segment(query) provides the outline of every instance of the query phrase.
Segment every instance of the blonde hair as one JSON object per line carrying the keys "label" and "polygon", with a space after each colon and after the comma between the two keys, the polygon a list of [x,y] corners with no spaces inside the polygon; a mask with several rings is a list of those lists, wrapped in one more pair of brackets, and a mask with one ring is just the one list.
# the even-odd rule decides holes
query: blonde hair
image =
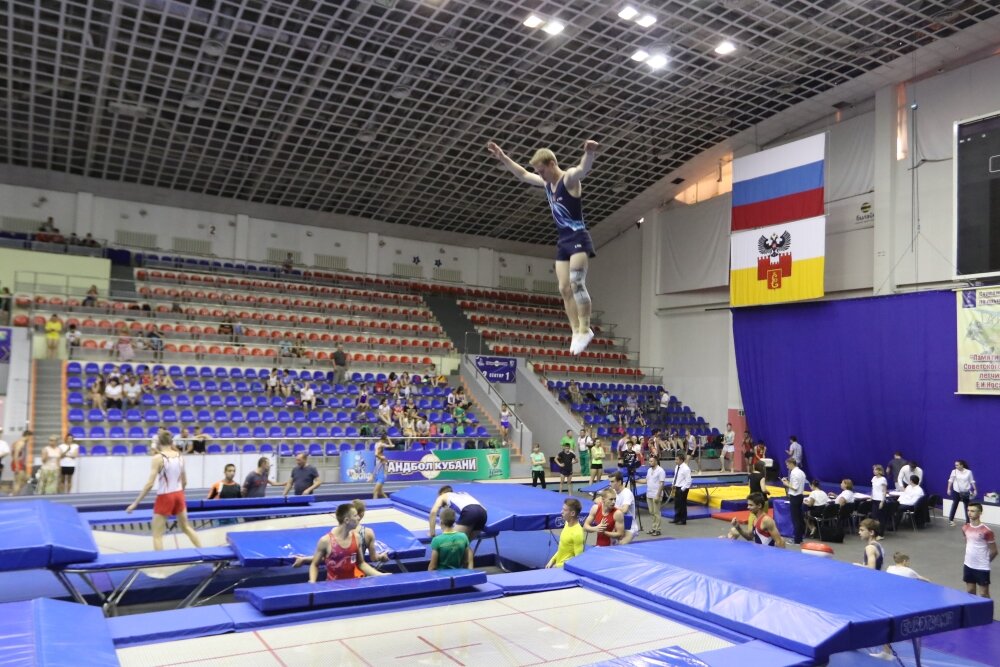
{"label": "blonde hair", "polygon": [[541,148],[536,151],[529,162],[532,166],[542,163],[558,163],[554,154],[549,148]]}

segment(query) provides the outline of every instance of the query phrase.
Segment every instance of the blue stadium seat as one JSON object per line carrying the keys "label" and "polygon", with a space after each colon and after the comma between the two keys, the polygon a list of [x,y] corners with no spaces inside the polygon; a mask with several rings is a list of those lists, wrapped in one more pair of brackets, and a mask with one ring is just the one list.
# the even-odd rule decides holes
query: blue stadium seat
{"label": "blue stadium seat", "polygon": [[191,424],[195,422],[195,415],[193,410],[185,409],[180,412],[179,417],[180,421],[185,424]]}
{"label": "blue stadium seat", "polygon": [[268,428],[268,438],[279,438],[284,437],[284,429],[279,426],[272,426]]}
{"label": "blue stadium seat", "polygon": [[246,412],[245,422],[254,424],[257,423],[261,423],[262,419],[261,415],[258,411],[254,410],[250,410]]}
{"label": "blue stadium seat", "polygon": [[104,414],[101,410],[97,409],[90,409],[87,413],[87,421],[104,421]]}
{"label": "blue stadium seat", "polygon": [[257,394],[264,392],[264,385],[259,382],[251,382],[250,385],[250,389],[249,389],[252,393]]}
{"label": "blue stadium seat", "polygon": [[143,444],[137,444],[132,446],[132,450],[131,451],[132,455],[145,455],[148,453],[148,449],[147,445]]}
{"label": "blue stadium seat", "polygon": [[270,400],[270,407],[283,407],[285,404],[285,399],[279,396],[273,396]]}
{"label": "blue stadium seat", "polygon": [[210,378],[214,376],[213,368],[206,366],[200,367],[199,376],[203,378]]}
{"label": "blue stadium seat", "polygon": [[239,367],[234,367],[229,370],[229,377],[234,379],[238,379],[243,377],[243,370]]}
{"label": "blue stadium seat", "polygon": [[219,382],[219,391],[227,393],[235,391],[234,390],[232,382],[227,380]]}
{"label": "blue stadium seat", "polygon": [[277,412],[277,421],[280,423],[292,423],[292,416],[288,411],[282,410]]}
{"label": "blue stadium seat", "polygon": [[252,443],[244,443],[242,446],[242,453],[253,453],[257,452],[257,448],[256,444]]}
{"label": "blue stadium seat", "polygon": [[270,375],[270,371],[267,369],[262,369],[257,373],[257,377],[261,379],[267,379]]}
{"label": "blue stadium seat", "polygon": [[192,407],[205,407],[208,405],[208,401],[204,395],[200,394],[196,394],[192,396]]}
{"label": "blue stadium seat", "polygon": [[329,410],[322,411],[322,421],[326,423],[332,423],[336,421],[336,414]]}
{"label": "blue stadium seat", "polygon": [[230,413],[230,421],[233,423],[245,423],[245,417],[244,413],[240,410],[232,410]]}
{"label": "blue stadium seat", "polygon": [[401,432],[396,426],[392,426],[388,428],[387,434],[391,438],[397,438],[401,437]]}
{"label": "blue stadium seat", "polygon": [[171,409],[161,411],[161,422],[173,423],[178,421],[177,412]]}
{"label": "blue stadium seat", "polygon": [[344,441],[339,443],[338,448],[340,452],[347,452],[352,451],[352,443]]}
{"label": "blue stadium seat", "polygon": [[183,373],[184,377],[190,378],[194,378],[198,377],[198,371],[197,367],[191,366],[184,366]]}
{"label": "blue stadium seat", "polygon": [[244,371],[243,377],[247,379],[254,379],[258,377],[258,373],[257,373],[256,369],[251,368]]}
{"label": "blue stadium seat", "polygon": [[341,400],[341,407],[345,409],[349,409],[355,407],[355,401],[350,398],[346,397]]}
{"label": "blue stadium seat", "polygon": [[251,432],[250,427],[246,426],[239,426],[236,431],[236,438],[247,438],[251,437]]}
{"label": "blue stadium seat", "polygon": [[151,394],[143,394],[140,402],[142,406],[147,407],[155,407],[157,404],[157,400],[155,396]]}
{"label": "blue stadium seat", "polygon": [[108,362],[103,364],[101,368],[101,372],[105,375],[107,375],[115,371],[117,367],[112,363]]}
{"label": "blue stadium seat", "polygon": [[306,417],[307,421],[311,423],[320,423],[322,420],[321,414],[316,411],[310,411]]}
{"label": "blue stadium seat", "polygon": [[159,431],[159,426],[148,426],[147,429],[147,436],[150,440],[157,435]]}
{"label": "blue stadium seat", "polygon": [[207,379],[203,384],[204,391],[208,393],[214,393],[219,391],[219,387],[217,382],[212,379]]}
{"label": "blue stadium seat", "polygon": [[367,449],[367,445],[363,441],[361,442],[356,442],[354,446],[354,450],[357,451],[364,451]]}
{"label": "blue stadium seat", "polygon": [[90,455],[107,455],[108,453],[107,447],[103,445],[95,445],[90,448]]}
{"label": "blue stadium seat", "polygon": [[206,454],[219,454],[223,453],[223,447],[219,444],[209,444],[206,448]]}
{"label": "blue stadium seat", "polygon": [[336,397],[330,397],[325,400],[325,405],[329,408],[339,408],[341,404],[340,400]]}
{"label": "blue stadium seat", "polygon": [[67,389],[73,391],[78,391],[83,389],[84,384],[80,377],[75,376],[67,377],[66,386]]}
{"label": "blue stadium seat", "polygon": [[338,455],[339,451],[336,443],[327,443],[325,447],[325,456],[333,456]]}
{"label": "blue stadium seat", "polygon": [[347,422],[350,418],[348,413],[344,411],[338,411],[336,415],[335,421],[341,423]]}
{"label": "blue stadium seat", "polygon": [[355,372],[351,374],[351,381],[355,383],[359,383],[365,381],[363,375],[359,372]]}
{"label": "blue stadium seat", "polygon": [[263,426],[257,426],[253,428],[253,432],[252,437],[257,438],[264,438],[268,437],[267,434],[267,428]]}
{"label": "blue stadium seat", "polygon": [[92,426],[89,431],[88,437],[96,439],[103,439],[107,437],[105,429],[103,426]]}
{"label": "blue stadium seat", "polygon": [[203,385],[200,380],[191,380],[187,382],[186,390],[190,392],[199,392],[204,391]]}
{"label": "blue stadium seat", "polygon": [[306,439],[311,439],[316,436],[313,428],[309,426],[303,426],[300,430],[299,437]]}
{"label": "blue stadium seat", "polygon": [[462,441],[458,440],[453,440],[451,443],[451,449],[453,450],[457,450],[464,449],[464,444]]}
{"label": "blue stadium seat", "polygon": [[163,394],[159,396],[158,403],[159,407],[173,407],[174,403],[173,397],[168,394]]}
{"label": "blue stadium seat", "polygon": [[67,414],[67,418],[70,423],[79,423],[84,421],[84,412],[82,409],[74,408],[68,410]]}
{"label": "blue stadium seat", "polygon": [[352,385],[347,386],[347,394],[352,396],[356,396],[360,394],[360,391],[357,385],[352,384]]}
{"label": "blue stadium seat", "polygon": [[74,426],[69,429],[69,433],[76,439],[85,438],[86,436],[86,430],[81,426]]}
{"label": "blue stadium seat", "polygon": [[292,452],[291,448],[288,444],[282,443],[279,447],[278,451],[280,456],[291,456]]}
{"label": "blue stadium seat", "polygon": [[307,452],[305,445],[301,443],[294,443],[292,449],[293,456]]}
{"label": "blue stadium seat", "polygon": [[483,438],[489,437],[489,432],[485,426],[480,426],[476,429],[475,434],[476,437]]}
{"label": "blue stadium seat", "polygon": [[254,406],[259,408],[263,408],[269,406],[269,401],[267,397],[263,395],[258,395],[254,397]]}
{"label": "blue stadium seat", "polygon": [[108,410],[106,419],[110,422],[121,422],[123,418],[122,411],[119,409],[113,408]]}
{"label": "blue stadium seat", "polygon": [[269,443],[265,443],[260,446],[260,453],[264,454],[265,453],[274,453],[274,446]]}
{"label": "blue stadium seat", "polygon": [[85,365],[84,370],[85,375],[96,375],[101,372],[98,363],[90,362]]}
{"label": "blue stadium seat", "polygon": [[114,426],[110,428],[108,435],[110,439],[123,439],[127,436],[124,428],[120,426]]}
{"label": "blue stadium seat", "polygon": [[133,426],[129,428],[128,434],[128,438],[134,440],[140,440],[145,439],[146,435],[144,429],[140,426]]}
{"label": "blue stadium seat", "polygon": [[196,420],[199,422],[204,423],[213,422],[213,417],[212,413],[208,410],[198,410],[196,416]]}
{"label": "blue stadium seat", "polygon": [[222,426],[219,431],[219,439],[229,439],[235,437],[235,432],[231,426]]}
{"label": "blue stadium seat", "polygon": [[340,426],[332,426],[330,429],[330,437],[342,437],[344,434],[343,428]]}
{"label": "blue stadium seat", "polygon": [[229,413],[224,410],[215,410],[213,421],[218,422],[229,422]]}
{"label": "blue stadium seat", "polygon": [[308,448],[308,452],[310,456],[323,456],[324,452],[323,448],[320,444],[316,443],[311,443]]}
{"label": "blue stadium seat", "polygon": [[175,400],[175,405],[178,407],[185,407],[183,408],[191,407],[192,403],[190,396],[186,394],[182,394],[177,396]]}
{"label": "blue stadium seat", "polygon": [[294,426],[287,426],[284,430],[283,437],[288,438],[297,438],[299,433],[298,427]]}
{"label": "blue stadium seat", "polygon": [[202,433],[209,438],[213,438],[217,437],[216,430],[214,426],[206,426],[202,428]]}
{"label": "blue stadium seat", "polygon": [[239,393],[244,394],[249,392],[249,383],[242,381],[238,381],[233,386],[233,390]]}
{"label": "blue stadium seat", "polygon": [[347,426],[345,429],[345,437],[358,437],[359,433],[358,434],[358,429],[354,426]]}
{"label": "blue stadium seat", "polygon": [[217,367],[214,373],[216,378],[229,378],[229,373],[227,369],[223,367]]}

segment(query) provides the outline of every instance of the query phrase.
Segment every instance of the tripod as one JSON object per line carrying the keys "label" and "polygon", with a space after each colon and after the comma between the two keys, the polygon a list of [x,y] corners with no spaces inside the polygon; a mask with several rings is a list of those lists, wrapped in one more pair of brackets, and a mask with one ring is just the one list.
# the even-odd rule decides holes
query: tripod
{"label": "tripod", "polygon": [[[635,481],[637,462],[627,463],[625,470],[626,469],[627,485],[633,495],[633,498],[637,498],[636,479]],[[637,501],[635,501],[634,514],[634,520],[639,531],[643,530]]]}

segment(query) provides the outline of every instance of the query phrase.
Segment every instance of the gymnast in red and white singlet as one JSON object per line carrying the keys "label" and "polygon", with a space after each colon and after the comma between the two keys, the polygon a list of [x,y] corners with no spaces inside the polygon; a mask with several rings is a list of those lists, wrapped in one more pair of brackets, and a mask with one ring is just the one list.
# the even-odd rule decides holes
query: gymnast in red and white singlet
{"label": "gymnast in red and white singlet", "polygon": [[612,546],[612,540],[611,534],[615,532],[616,527],[614,514],[617,510],[613,507],[609,510],[605,510],[603,504],[599,504],[594,520],[594,525],[599,525],[602,521],[606,521],[605,530],[603,533],[597,533],[596,542],[596,546]]}
{"label": "gymnast in red and white singlet", "polygon": [[358,549],[357,532],[352,530],[350,534],[350,544],[346,547],[341,546],[338,542],[335,534],[336,528],[328,533],[329,543],[329,551],[325,561],[327,580],[335,580],[359,578],[364,576],[363,572],[357,567]]}
{"label": "gymnast in red and white singlet", "polygon": [[182,456],[178,454],[171,456],[166,452],[161,452],[163,464],[156,481],[157,496],[155,501],[153,510],[154,514],[165,516],[174,516],[186,512],[186,503],[183,482],[184,465]]}

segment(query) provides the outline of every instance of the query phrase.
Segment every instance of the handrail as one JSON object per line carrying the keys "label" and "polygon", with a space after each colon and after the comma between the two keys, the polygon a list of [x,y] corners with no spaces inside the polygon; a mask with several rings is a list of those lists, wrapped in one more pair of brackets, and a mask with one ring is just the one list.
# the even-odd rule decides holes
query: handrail
{"label": "handrail", "polygon": [[518,436],[518,445],[521,453],[524,453],[523,440],[523,430],[524,423],[513,407],[506,403],[505,399],[476,365],[471,358],[473,355],[466,353],[462,355],[464,361],[471,367],[486,386],[487,398],[494,392],[502,404],[507,404],[510,411],[511,415],[516,421]]}

